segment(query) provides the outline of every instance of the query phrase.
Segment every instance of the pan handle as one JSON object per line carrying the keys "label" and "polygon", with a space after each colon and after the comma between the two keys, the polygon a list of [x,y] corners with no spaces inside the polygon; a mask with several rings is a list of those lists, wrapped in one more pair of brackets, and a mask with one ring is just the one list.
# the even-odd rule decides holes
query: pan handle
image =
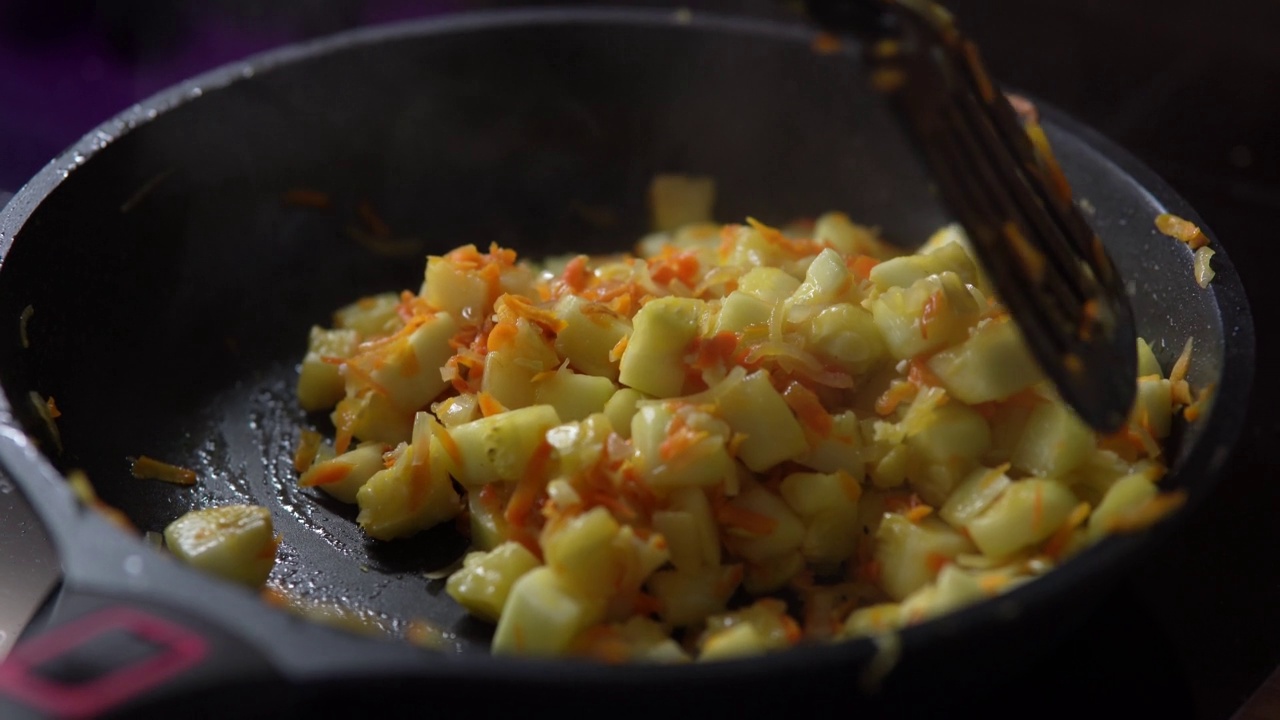
{"label": "pan handle", "polygon": [[191,613],[137,598],[66,589],[59,596],[51,619],[39,633],[22,641],[0,666],[0,716],[8,718],[54,718],[95,717],[151,707],[191,695],[210,696],[210,689],[251,679],[268,683],[281,678],[262,654],[242,640]]}

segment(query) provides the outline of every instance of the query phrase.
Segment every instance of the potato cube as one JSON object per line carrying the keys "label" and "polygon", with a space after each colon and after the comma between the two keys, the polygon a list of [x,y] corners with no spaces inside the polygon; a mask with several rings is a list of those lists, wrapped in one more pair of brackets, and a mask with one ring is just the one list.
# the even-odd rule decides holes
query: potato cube
{"label": "potato cube", "polygon": [[473,615],[491,622],[497,622],[512,587],[519,578],[540,565],[538,559],[521,544],[513,542],[505,542],[489,552],[470,552],[464,559],[463,567],[453,573],[446,582],[446,592]]}
{"label": "potato cube", "polygon": [[847,373],[857,376],[868,373],[887,357],[885,343],[871,313],[860,306],[848,303],[836,303],[824,309],[806,323],[801,329],[805,336],[805,347],[824,360],[834,364]]}
{"label": "potato cube", "polygon": [[907,288],[890,288],[871,302],[871,313],[891,355],[898,359],[907,359],[947,347],[966,338],[970,327],[977,321],[981,309],[971,293],[956,274],[948,271],[920,279]]}
{"label": "potato cube", "polygon": [[1046,539],[1062,525],[1078,503],[1074,494],[1059,482],[1047,479],[1032,478],[1012,482],[999,497],[965,526],[967,532],[982,553],[993,558],[1004,558]]}
{"label": "potato cube", "polygon": [[555,349],[562,356],[568,359],[572,367],[582,373],[617,380],[619,371],[619,363],[610,359],[610,353],[620,340],[631,331],[631,325],[626,319],[602,304],[590,302],[574,295],[565,295],[556,305],[555,313],[565,322],[565,326],[558,332],[555,341]]}
{"label": "potato cube", "polygon": [[381,540],[390,540],[409,536],[456,516],[461,509],[460,502],[449,475],[446,454],[439,439],[432,437],[429,442],[405,447],[393,465],[374,474],[357,492],[356,499],[360,509],[357,522],[368,536]]}
{"label": "potato cube", "polygon": [[348,329],[325,330],[319,327],[311,327],[308,351],[302,361],[297,387],[297,393],[300,404],[307,412],[329,409],[344,397],[345,383],[338,365],[323,360],[323,358],[348,358],[353,354],[358,343],[357,331]]}
{"label": "potato cube", "polygon": [[621,383],[654,397],[663,398],[680,395],[685,381],[685,357],[693,340],[698,336],[703,305],[702,301],[686,298],[664,297],[648,301],[633,317],[633,331],[621,358],[619,378]]}
{"label": "potato cube", "polygon": [[1111,532],[1114,519],[1145,504],[1154,498],[1158,493],[1157,487],[1149,478],[1141,474],[1134,474],[1120,478],[1110,488],[1090,517],[1087,532],[1090,540],[1096,541]]}
{"label": "potato cube", "polygon": [[694,573],[677,570],[660,570],[651,575],[647,583],[649,589],[659,602],[660,614],[665,622],[678,627],[686,627],[700,623],[709,616],[723,611],[741,581],[743,573],[741,565],[707,567]]}
{"label": "potato cube", "polygon": [[974,404],[1004,399],[1043,380],[1043,376],[1015,323],[1007,317],[981,322],[964,342],[936,353],[927,363],[931,371],[940,379],[950,395],[966,403]]}
{"label": "potato cube", "polygon": [[1096,444],[1094,433],[1061,401],[1038,404],[1031,413],[1011,460],[1015,468],[1038,476],[1053,477],[1064,475],[1070,472],[1088,459]]}
{"label": "potato cube", "polygon": [[[444,390],[448,383],[443,379],[440,370],[455,352],[449,342],[460,328],[452,316],[446,313],[439,313],[415,329],[406,337],[400,337],[375,351],[379,361],[370,374],[373,380],[387,392],[389,398],[400,410],[412,413],[422,408]],[[359,383],[355,376],[348,375],[348,392],[352,390],[352,383]]]}
{"label": "potato cube", "polygon": [[467,488],[477,488],[488,483],[499,482],[514,482],[522,477],[534,455],[545,442],[546,432],[561,423],[555,409],[548,405],[533,405],[473,421],[447,430],[457,449],[458,458],[451,460],[451,469],[456,479]]}
{"label": "potato cube", "polygon": [[485,357],[485,363],[481,383],[481,390],[488,393],[507,409],[524,408],[537,403],[533,379],[538,374],[554,370],[559,366],[560,360],[537,326],[523,318],[516,320],[516,332],[514,338],[498,347],[491,346]]}
{"label": "potato cube", "polygon": [[728,503],[731,507],[767,519],[773,528],[765,534],[758,534],[752,529],[731,526],[726,535],[725,542],[737,555],[754,564],[762,564],[769,560],[780,557],[800,548],[804,538],[804,525],[783,499],[774,494],[764,487],[754,483],[744,487],[741,492]]}
{"label": "potato cube", "polygon": [[254,505],[231,505],[190,511],[167,526],[164,532],[166,545],[170,552],[185,563],[228,580],[254,587],[263,585],[274,566],[277,546],[270,513],[266,508]]}
{"label": "potato cube", "polygon": [[339,329],[349,329],[357,332],[361,341],[392,334],[404,326],[404,322],[400,317],[397,311],[401,301],[398,293],[390,292],[365,297],[336,311],[334,315],[334,328]]}
{"label": "potato cube", "polygon": [[336,499],[348,503],[355,503],[357,491],[376,473],[384,469],[383,456],[386,446],[380,443],[367,443],[333,458],[315,463],[299,477],[299,485],[303,487],[318,487]]}
{"label": "potato cube", "polygon": [[739,446],[738,457],[750,470],[761,472],[778,463],[806,452],[809,448],[803,430],[780,394],[773,388],[767,370],[758,370],[726,390],[719,400],[717,414],[725,420],[735,432],[746,436],[746,441]]}
{"label": "potato cube", "polygon": [[740,290],[734,290],[723,300],[715,325],[715,333],[729,332],[734,333],[741,332],[752,326],[767,325],[776,304],[772,304]]}
{"label": "potato cube", "polygon": [[876,535],[875,557],[881,569],[881,586],[892,599],[901,600],[933,580],[942,566],[962,553],[972,552],[973,544],[963,535],[936,518],[928,517],[916,523],[897,513],[889,513],[884,516]]}
{"label": "potato cube", "polygon": [[534,403],[551,405],[563,421],[582,420],[594,413],[602,412],[617,388],[611,380],[605,377],[574,373],[567,368],[534,378]]}
{"label": "potato cube", "polygon": [[533,569],[517,579],[511,588],[493,637],[492,652],[496,655],[554,656],[564,655],[580,632],[603,619],[603,606],[601,602],[588,600],[573,593],[564,579],[550,568],[544,566]]}
{"label": "potato cube", "polygon": [[605,403],[604,413],[609,419],[612,429],[625,439],[630,439],[632,422],[640,401],[646,399],[645,395],[634,389],[624,387],[616,390]]}

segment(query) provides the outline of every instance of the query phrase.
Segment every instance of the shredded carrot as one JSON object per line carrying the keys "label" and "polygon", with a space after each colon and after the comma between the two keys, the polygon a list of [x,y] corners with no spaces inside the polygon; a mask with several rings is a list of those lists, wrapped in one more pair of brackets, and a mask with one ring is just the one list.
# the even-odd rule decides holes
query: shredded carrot
{"label": "shredded carrot", "polygon": [[489,333],[487,339],[487,347],[489,350],[500,351],[513,345],[518,334],[518,326],[513,322],[498,322]]}
{"label": "shredded carrot", "polygon": [[829,435],[834,425],[834,420],[813,391],[796,381],[792,381],[786,388],[782,396],[799,420],[820,436],[825,437]]}
{"label": "shredded carrot", "polygon": [[730,503],[726,503],[716,510],[716,519],[722,525],[744,531],[752,535],[761,536],[769,535],[777,528],[778,520],[765,515]]}
{"label": "shredded carrot", "polygon": [[1209,239],[1197,225],[1178,216],[1168,213],[1162,213],[1155,218],[1155,226],[1161,233],[1187,244],[1193,251],[1208,244]]}
{"label": "shredded carrot", "polygon": [[551,309],[537,306],[529,299],[519,295],[506,294],[499,297],[493,309],[501,324],[507,322],[514,323],[516,318],[523,318],[554,333],[562,331],[568,324]]}
{"label": "shredded carrot", "polygon": [[340,482],[347,478],[354,467],[346,462],[330,461],[315,466],[310,474],[303,478],[298,484],[303,487],[311,487],[328,485]]}
{"label": "shredded carrot", "polygon": [[1092,508],[1088,503],[1080,502],[1072,511],[1064,522],[1055,532],[1046,543],[1044,547],[1044,554],[1054,560],[1059,559],[1076,529],[1088,518]]}
{"label": "shredded carrot", "polygon": [[918,505],[909,509],[904,515],[911,523],[918,523],[925,518],[932,514],[934,510],[931,506],[925,505]]}
{"label": "shredded carrot", "polygon": [[828,55],[838,53],[842,47],[842,43],[838,37],[828,32],[819,32],[814,38],[811,44],[811,48],[816,54],[823,55]]}
{"label": "shredded carrot", "polygon": [[920,331],[922,338],[928,339],[928,330],[930,325],[936,322],[939,317],[947,310],[947,302],[945,293],[941,290],[935,290],[924,303],[920,323]]}
{"label": "shredded carrot", "polygon": [[952,562],[952,558],[944,554],[936,552],[928,552],[925,558],[925,565],[931,574],[936,575],[941,571],[941,569]]}
{"label": "shredded carrot", "polygon": [[1184,348],[1175,362],[1169,374],[1169,379],[1171,383],[1176,383],[1185,379],[1189,368],[1193,347],[1194,338],[1189,337],[1184,345]]}
{"label": "shredded carrot", "polygon": [[917,392],[917,386],[909,382],[893,381],[890,386],[875,402],[875,411],[882,416],[887,416],[893,413],[901,403],[914,397]]}
{"label": "shredded carrot", "polygon": [[1211,384],[1203,388],[1197,395],[1194,401],[1183,409],[1183,418],[1189,422],[1194,421],[1200,417],[1211,400],[1215,385]]}
{"label": "shredded carrot", "polygon": [[156,460],[144,455],[137,458],[132,462],[131,473],[137,479],[152,479],[184,486],[195,485],[198,476],[193,470]]}
{"label": "shredded carrot", "polygon": [[679,251],[669,245],[664,247],[659,255],[648,260],[648,264],[651,278],[657,283],[667,285],[674,280],[678,280],[690,287],[696,283],[700,267],[696,252],[691,250]]}
{"label": "shredded carrot", "polygon": [[363,200],[356,206],[357,213],[368,230],[374,237],[383,238],[392,237],[391,229],[379,215],[368,200]]}
{"label": "shredded carrot", "polygon": [[1177,490],[1157,495],[1141,506],[1112,518],[1106,529],[1112,532],[1130,532],[1147,528],[1174,511],[1183,505],[1187,499],[1185,491]]}
{"label": "shredded carrot", "polygon": [[513,526],[524,527],[532,516],[539,495],[544,494],[548,480],[546,469],[554,448],[544,440],[536,448],[527,465],[522,476],[517,482],[504,514],[505,519]]}
{"label": "shredded carrot", "polygon": [[669,462],[678,457],[685,454],[710,435],[706,432],[693,429],[686,424],[682,414],[676,414],[669,424],[667,434],[659,446],[659,457],[665,462]]}
{"label": "shredded carrot", "polygon": [[690,369],[698,371],[721,366],[727,367],[735,363],[735,357],[738,353],[740,334],[724,331],[707,338],[696,338],[693,343],[691,353],[692,359],[689,364]]}
{"label": "shredded carrot", "polygon": [[316,457],[321,445],[322,437],[318,432],[308,429],[303,429],[300,435],[300,441],[294,455],[293,462],[295,470],[300,473],[304,472],[310,468]]}
{"label": "shredded carrot", "polygon": [[301,188],[297,188],[286,191],[281,197],[283,204],[299,207],[305,207],[317,209],[328,209],[332,204],[332,198],[328,193],[317,190]]}
{"label": "shredded carrot", "polygon": [[578,255],[567,263],[561,277],[561,281],[571,290],[575,292],[581,292],[587,285],[589,272],[587,268],[588,262],[588,257],[584,255]]}
{"label": "shredded carrot", "polygon": [[51,394],[46,400],[46,404],[50,417],[55,419],[61,417],[62,413],[57,406],[54,398]]}
{"label": "shredded carrot", "polygon": [[930,387],[941,387],[943,384],[941,380],[931,369],[928,365],[928,358],[917,357],[910,360],[908,367],[908,381],[919,388]]}
{"label": "shredded carrot", "polygon": [[477,397],[478,403],[483,417],[489,417],[500,414],[508,410],[489,393],[481,391]]}
{"label": "shredded carrot", "polygon": [[618,362],[622,357],[625,351],[628,346],[630,335],[624,335],[610,350],[608,357],[611,362]]}
{"label": "shredded carrot", "polygon": [[882,262],[875,257],[868,255],[857,255],[847,259],[846,263],[853,276],[860,281],[867,280],[869,277],[872,269]]}

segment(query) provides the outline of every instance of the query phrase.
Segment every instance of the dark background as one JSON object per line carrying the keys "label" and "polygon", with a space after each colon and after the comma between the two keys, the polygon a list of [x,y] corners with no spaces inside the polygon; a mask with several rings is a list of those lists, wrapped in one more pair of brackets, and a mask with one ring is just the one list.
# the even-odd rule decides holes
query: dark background
{"label": "dark background", "polygon": [[[1271,408],[1278,390],[1269,363],[1276,351],[1275,315],[1280,292],[1274,269],[1280,212],[1280,3],[1253,0],[948,0],[963,26],[981,45],[994,76],[1067,111],[1136,154],[1189,199],[1230,254],[1249,292],[1259,336],[1258,370],[1250,418],[1229,475],[1177,535],[1131,575],[1081,631],[1048,659],[1001,683],[997,706],[1019,708],[1018,716],[1083,714],[1225,719],[1237,711],[1280,663],[1280,476],[1274,447],[1280,439],[1280,422]],[[14,190],[57,153],[102,121],[176,80],[262,49],[359,25],[506,4],[497,2],[378,0],[208,0],[199,3],[157,0],[0,0],[0,190]],[[790,17],[788,8],[766,2],[689,3],[691,7]],[[1266,709],[1255,695],[1252,717],[1280,717],[1280,699]],[[990,698],[969,698],[960,707],[985,709]]]}

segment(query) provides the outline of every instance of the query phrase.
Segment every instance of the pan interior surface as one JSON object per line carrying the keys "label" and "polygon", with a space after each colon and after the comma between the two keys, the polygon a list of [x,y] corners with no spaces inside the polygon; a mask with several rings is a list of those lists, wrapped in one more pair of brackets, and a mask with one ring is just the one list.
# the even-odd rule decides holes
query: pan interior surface
{"label": "pan interior surface", "polygon": [[[445,32],[400,32],[333,43],[206,90],[111,141],[60,180],[43,175],[49,193],[24,222],[0,270],[0,316],[13,319],[13,332],[0,339],[0,378],[12,407],[60,470],[84,469],[105,501],[125,511],[142,530],[158,530],[191,508],[236,502],[269,506],[283,540],[274,581],[311,599],[340,602],[397,624],[419,617],[448,629],[459,652],[486,650],[487,629],[466,617],[428,573],[451,564],[467,547],[452,527],[440,527],[408,540],[381,544],[362,537],[351,509],[297,487],[291,454],[304,427],[333,433],[327,417],[303,413],[292,394],[310,325],[328,325],[334,308],[375,292],[418,289],[426,256],[465,243],[513,246],[525,256],[624,249],[645,231],[645,192],[652,175],[670,171],[713,176],[718,186],[717,220],[740,221],[748,215],[776,224],[835,208],[903,243],[919,242],[947,219],[928,191],[928,179],[879,100],[868,93],[853,54],[815,54],[805,32],[728,22],[680,23],[656,14],[641,22],[608,19],[477,24]],[[1131,288],[1140,335],[1160,339],[1159,356],[1167,368],[1188,337],[1197,338],[1192,383],[1214,383],[1222,373],[1224,330],[1213,294],[1194,287],[1185,248],[1153,231],[1159,201],[1088,145],[1051,125],[1063,164]],[[128,458],[139,454],[194,468],[200,479],[191,489],[132,478]],[[373,209],[408,250],[401,256],[378,251],[352,237],[363,207]],[[61,452],[31,409],[30,392],[57,399]],[[1178,459],[1195,447],[1204,424],[1182,433]],[[20,342],[16,323],[29,305],[28,348]],[[300,189],[328,204],[291,202]]]}

